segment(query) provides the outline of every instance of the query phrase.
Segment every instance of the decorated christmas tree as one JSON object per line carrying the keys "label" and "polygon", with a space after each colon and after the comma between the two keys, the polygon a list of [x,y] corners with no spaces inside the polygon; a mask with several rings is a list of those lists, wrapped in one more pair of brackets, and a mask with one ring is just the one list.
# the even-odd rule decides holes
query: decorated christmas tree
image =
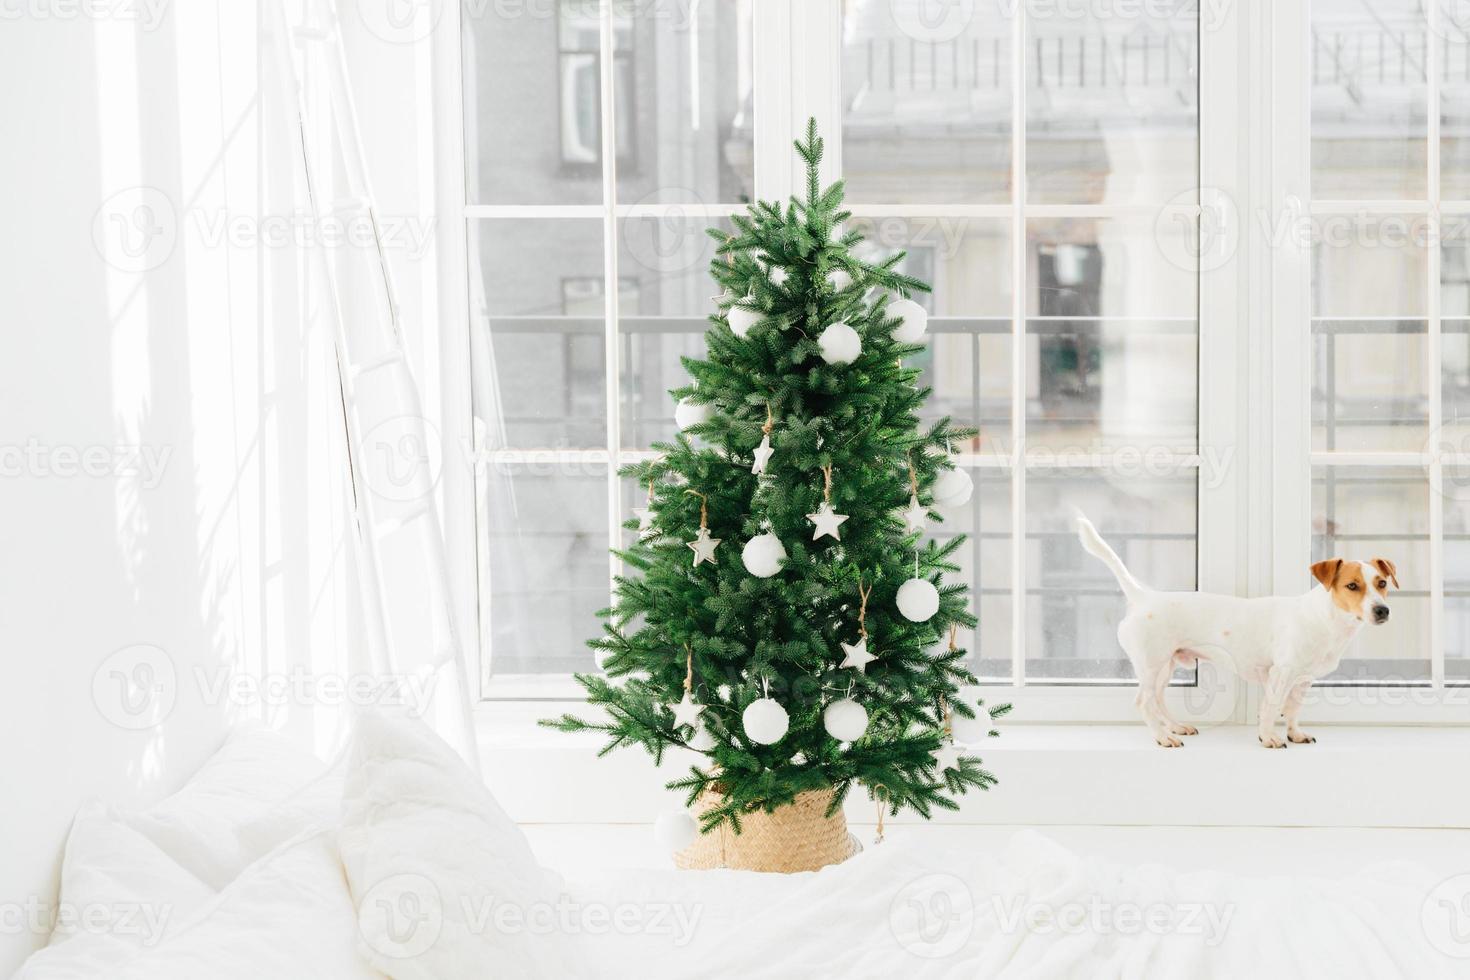
{"label": "decorated christmas tree", "polygon": [[918,414],[929,393],[904,358],[923,352],[927,313],[907,296],[928,286],[898,271],[903,252],[871,264],[858,256],[862,234],[844,230],[843,185],[820,189],[818,169],[824,147],[813,122],[795,148],[806,164],[805,200],[757,204],[733,218],[734,234],[710,230],[719,243],[710,273],[723,290],[702,360],[683,359],[692,382],[674,392],[680,433],[674,443],[655,445],[659,457],[622,470],[648,492],[647,502],[626,525],[638,538],[621,556],[624,566],[602,636],[592,641],[603,673],[577,677],[604,718],[563,717],[546,723],[568,731],[596,730],[610,737],[603,751],[638,744],[659,760],[668,748],[687,747],[704,758],[670,785],[700,804],[702,831],[734,830],[751,814],[776,811],[809,791],[827,791],[829,818],[858,785],[886,811],[955,809],[955,795],[994,784],[994,777],[952,742],[952,715],[974,718],[974,709],[956,697],[961,686],[975,683],[956,637],[975,624],[964,585],[944,583],[964,536],[937,544],[923,536],[927,526],[968,503],[973,485],[949,454],[975,434],[944,419],[922,426]]}

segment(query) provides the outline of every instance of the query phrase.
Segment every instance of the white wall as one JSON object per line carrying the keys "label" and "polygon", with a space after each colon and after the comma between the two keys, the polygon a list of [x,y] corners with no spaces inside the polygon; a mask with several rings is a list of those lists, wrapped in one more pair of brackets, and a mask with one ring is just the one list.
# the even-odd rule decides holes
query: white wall
{"label": "white wall", "polygon": [[[213,684],[231,672],[342,671],[353,590],[347,577],[335,393],[328,367],[329,338],[302,283],[301,249],[267,239],[264,214],[288,220],[295,187],[268,60],[260,57],[256,4],[194,0],[189,3],[9,5],[0,26],[0,215],[0,641],[5,669],[0,687],[0,904],[51,903],[69,817],[87,795],[142,805],[175,789],[218,744],[232,719],[257,714],[328,743],[337,720],[308,701],[220,696]],[[0,975],[6,975],[45,935],[0,931]],[[113,458],[140,448],[163,466],[159,475]],[[145,680],[153,679],[123,701],[122,679]],[[88,8],[125,7],[123,14],[93,13]]]}

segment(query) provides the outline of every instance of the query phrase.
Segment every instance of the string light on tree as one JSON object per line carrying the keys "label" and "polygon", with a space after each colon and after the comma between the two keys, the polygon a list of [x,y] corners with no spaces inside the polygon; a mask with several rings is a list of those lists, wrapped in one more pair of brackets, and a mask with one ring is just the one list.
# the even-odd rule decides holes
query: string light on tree
{"label": "string light on tree", "polygon": [[849,519],[848,515],[834,513],[831,502],[832,466],[828,464],[822,467],[824,479],[824,499],[817,512],[805,515],[815,526],[813,541],[829,535],[834,539],[840,541],[839,526]]}
{"label": "string light on tree", "polygon": [[688,488],[685,492],[699,497],[701,502],[700,515],[700,524],[695,540],[686,544],[694,552],[693,567],[697,567],[704,562],[714,563],[714,551],[722,539],[711,538],[708,528],[708,503],[706,495]]}
{"label": "string light on tree", "polygon": [[865,623],[865,618],[867,602],[872,590],[872,586],[865,587],[860,579],[858,586],[860,597],[859,626],[859,639],[855,644],[838,643],[845,655],[839,669],[852,668],[863,674],[868,663],[874,662],[878,658],[867,650],[868,633]]}

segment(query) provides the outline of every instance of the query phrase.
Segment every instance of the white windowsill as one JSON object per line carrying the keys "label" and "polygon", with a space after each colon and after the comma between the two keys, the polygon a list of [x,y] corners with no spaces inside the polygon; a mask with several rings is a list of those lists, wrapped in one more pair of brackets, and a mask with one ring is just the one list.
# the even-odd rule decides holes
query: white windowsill
{"label": "white windowsill", "polygon": [[[936,814],[936,821],[953,824],[1397,827],[1470,827],[1470,782],[1460,777],[1470,756],[1470,727],[1307,727],[1320,741],[1269,751],[1258,745],[1253,726],[1222,725],[1204,730],[1179,750],[1156,747],[1141,724],[1123,725],[1009,725],[974,749],[1001,781],[992,791],[964,796],[959,812]],[[535,719],[560,714],[568,703],[482,704],[476,720],[486,780],[514,820],[531,823],[644,823],[664,810],[682,806],[682,797],[663,789],[663,783],[699,761],[693,753],[672,751],[658,770],[640,748],[623,749],[598,759],[603,740],[594,734],[569,735],[536,726]],[[847,806],[850,821],[871,820],[871,802],[857,792]]]}

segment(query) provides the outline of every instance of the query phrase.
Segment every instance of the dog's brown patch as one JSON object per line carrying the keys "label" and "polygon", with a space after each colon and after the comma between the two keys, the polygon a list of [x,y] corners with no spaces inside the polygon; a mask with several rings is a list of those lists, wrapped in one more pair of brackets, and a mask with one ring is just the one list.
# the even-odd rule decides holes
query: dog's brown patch
{"label": "dog's brown patch", "polygon": [[1329,559],[1313,564],[1311,570],[1313,575],[1331,595],[1335,604],[1341,609],[1359,619],[1363,619],[1363,601],[1368,593],[1360,562],[1346,562],[1341,559]]}
{"label": "dog's brown patch", "polygon": [[1396,575],[1396,567],[1393,562],[1385,558],[1375,558],[1371,562],[1386,579],[1391,580],[1394,588],[1400,588]]}

